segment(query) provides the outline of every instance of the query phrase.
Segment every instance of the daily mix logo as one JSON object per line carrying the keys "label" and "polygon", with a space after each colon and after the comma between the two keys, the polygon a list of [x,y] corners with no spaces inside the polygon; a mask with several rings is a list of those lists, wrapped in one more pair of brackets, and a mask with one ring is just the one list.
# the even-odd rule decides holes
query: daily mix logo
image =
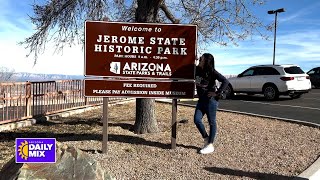
{"label": "daily mix logo", "polygon": [[121,74],[142,75],[151,75],[166,76],[170,76],[172,75],[171,70],[171,68],[169,64],[161,63],[144,63],[128,62],[124,63],[124,65],[122,68],[120,62],[111,62],[110,65],[110,72],[114,73],[115,74]]}
{"label": "daily mix logo", "polygon": [[16,138],[16,163],[55,163],[56,161],[56,139],[54,138]]}

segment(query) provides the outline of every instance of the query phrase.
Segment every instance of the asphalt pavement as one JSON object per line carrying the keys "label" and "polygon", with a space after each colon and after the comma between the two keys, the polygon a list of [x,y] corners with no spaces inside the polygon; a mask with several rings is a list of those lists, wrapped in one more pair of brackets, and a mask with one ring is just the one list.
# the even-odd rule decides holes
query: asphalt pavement
{"label": "asphalt pavement", "polygon": [[[219,109],[248,113],[281,118],[300,121],[309,122],[320,125],[320,89],[313,89],[308,93],[303,95],[297,99],[293,99],[288,96],[280,96],[278,100],[274,101],[269,101],[265,100],[263,96],[259,95],[250,96],[246,95],[237,95],[232,99],[224,100],[220,100]],[[187,101],[179,102],[185,104],[196,105],[197,101],[193,100],[194,101]]]}

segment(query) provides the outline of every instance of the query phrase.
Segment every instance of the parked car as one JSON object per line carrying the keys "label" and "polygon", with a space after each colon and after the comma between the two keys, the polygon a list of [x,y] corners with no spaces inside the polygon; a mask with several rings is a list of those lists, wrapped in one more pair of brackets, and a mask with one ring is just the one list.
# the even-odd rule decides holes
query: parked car
{"label": "parked car", "polygon": [[307,73],[310,77],[311,84],[316,88],[320,88],[320,67],[315,67],[317,68],[314,68],[307,72]]}
{"label": "parked car", "polygon": [[277,99],[281,95],[288,95],[293,98],[299,98],[301,95],[310,91],[311,87],[310,77],[297,65],[257,65],[249,68],[237,76],[228,79],[230,83],[226,89],[224,93],[225,93],[226,98],[230,98],[236,93],[246,93],[249,95],[259,94],[263,94],[267,100],[273,100]]}

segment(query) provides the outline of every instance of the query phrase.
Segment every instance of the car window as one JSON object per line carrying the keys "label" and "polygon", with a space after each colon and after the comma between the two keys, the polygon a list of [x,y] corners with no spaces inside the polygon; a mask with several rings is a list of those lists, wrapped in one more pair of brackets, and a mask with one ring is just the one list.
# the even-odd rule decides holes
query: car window
{"label": "car window", "polygon": [[307,74],[311,75],[315,74],[315,70],[310,70]]}
{"label": "car window", "polygon": [[256,68],[254,71],[254,75],[265,75],[265,69],[263,68]]}
{"label": "car window", "polygon": [[267,67],[265,70],[266,74],[264,75],[280,75],[280,73],[275,69],[271,67]]}
{"label": "car window", "polygon": [[280,75],[280,73],[275,69],[271,67],[265,67],[261,68],[257,68],[255,71],[255,75]]}
{"label": "car window", "polygon": [[249,69],[243,73],[242,76],[253,76],[254,72],[254,69]]}
{"label": "car window", "polygon": [[296,66],[291,66],[293,67],[285,67],[284,70],[286,73],[291,74],[304,74],[304,72],[301,68]]}

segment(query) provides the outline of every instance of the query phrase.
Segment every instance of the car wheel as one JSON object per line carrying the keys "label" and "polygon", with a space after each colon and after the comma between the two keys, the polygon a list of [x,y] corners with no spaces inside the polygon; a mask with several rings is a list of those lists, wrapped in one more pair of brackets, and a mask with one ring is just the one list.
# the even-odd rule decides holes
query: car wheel
{"label": "car wheel", "polygon": [[231,86],[232,85],[228,85],[224,92],[225,98],[228,99],[232,98],[234,94],[233,90]]}
{"label": "car wheel", "polygon": [[295,99],[300,98],[302,94],[298,93],[294,93],[296,94],[288,95],[292,98]]}
{"label": "car wheel", "polygon": [[268,100],[273,100],[278,99],[279,95],[278,88],[277,90],[276,86],[272,85],[266,85],[263,90],[264,97]]}

